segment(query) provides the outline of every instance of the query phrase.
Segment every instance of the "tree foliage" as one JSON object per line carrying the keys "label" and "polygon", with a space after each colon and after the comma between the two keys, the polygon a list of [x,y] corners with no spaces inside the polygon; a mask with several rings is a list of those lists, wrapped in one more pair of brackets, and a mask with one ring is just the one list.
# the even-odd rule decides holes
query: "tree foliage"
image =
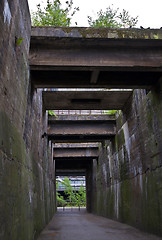
{"label": "tree foliage", "polygon": [[104,12],[102,9],[98,12],[97,13],[97,19],[94,19],[90,16],[88,16],[88,22],[91,27],[101,27],[118,28],[122,28],[133,27],[137,24],[138,20],[138,17],[132,17],[128,14],[130,13],[124,9],[123,8],[122,12],[119,12],[119,8],[115,9],[114,10],[113,6],[109,6]]}
{"label": "tree foliage", "polygon": [[83,185],[81,185],[78,191],[78,193],[76,193],[76,203],[78,207],[79,205],[79,207],[83,205],[84,206],[85,206],[86,200],[86,193],[84,188]]}
{"label": "tree foliage", "polygon": [[[71,206],[76,206],[80,207],[81,206],[85,206],[86,204],[86,192],[82,184],[78,190],[79,191],[74,191],[73,187],[71,185],[70,181],[66,176],[62,182],[61,182],[63,186],[64,184],[65,189],[64,192],[66,196],[66,201],[57,191],[57,201],[59,206],[66,206],[64,205]],[[57,182],[56,187],[58,190],[58,184]],[[68,199],[68,203],[67,205],[67,201]]]}
{"label": "tree foliage", "polygon": [[[79,7],[73,7],[73,0],[68,0],[65,2],[65,6],[63,7],[61,3],[61,0],[47,0],[46,5],[46,7],[42,8],[41,4],[37,4],[37,11],[33,13],[32,14],[32,24],[35,26],[62,26],[66,27],[70,26],[72,17],[74,16],[77,11],[79,11]],[[128,14],[130,13],[124,9],[120,12],[119,9],[120,8],[114,9],[112,4],[112,6],[109,6],[104,12],[102,9],[98,12],[97,13],[97,17],[98,18],[94,19],[90,16],[88,16],[88,22],[90,27],[101,27],[118,28],[122,28],[133,27],[137,24],[138,20],[138,17],[132,17]]]}
{"label": "tree foliage", "polygon": [[62,26],[67,27],[69,26],[71,22],[71,18],[79,9],[78,7],[74,7],[73,9],[73,0],[69,0],[65,2],[65,7],[63,8],[61,4],[60,0],[47,0],[46,7],[42,10],[41,4],[38,4],[37,7],[37,11],[32,14],[32,24],[35,26]]}
{"label": "tree foliage", "polygon": [[66,205],[66,201],[64,199],[62,195],[61,197],[61,194],[57,192],[57,201],[59,206],[65,206]]}
{"label": "tree foliage", "polygon": [[73,188],[70,183],[70,181],[67,177],[65,178],[64,179],[63,183],[65,187],[65,194],[67,195],[67,199],[68,199],[70,203],[73,202],[75,202],[75,193],[73,192]]}
{"label": "tree foliage", "polygon": [[[61,194],[57,192],[56,191],[57,202],[58,206],[62,206],[66,205],[66,201],[64,199],[62,195],[61,197]],[[56,180],[56,189],[58,189],[59,185],[59,184]]]}

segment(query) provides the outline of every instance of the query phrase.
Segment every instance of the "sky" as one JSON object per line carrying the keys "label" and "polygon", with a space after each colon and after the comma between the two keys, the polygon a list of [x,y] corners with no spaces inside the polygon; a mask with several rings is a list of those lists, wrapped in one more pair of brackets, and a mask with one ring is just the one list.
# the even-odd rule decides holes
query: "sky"
{"label": "sky", "polygon": [[[92,16],[95,20],[96,13],[101,9],[105,10],[107,7],[112,5],[113,3],[114,8],[119,8],[119,10],[125,9],[125,10],[129,11],[129,14],[133,17],[139,16],[138,17],[138,22],[137,27],[141,26],[145,28],[158,28],[162,27],[162,0],[132,0],[134,1],[128,0],[73,0],[73,5],[74,7],[78,7],[79,5],[80,11],[75,14],[72,21],[72,26],[75,26],[75,22],[79,23],[78,24],[78,27],[83,27],[88,26],[87,15]],[[28,0],[30,11],[30,12],[35,11],[37,10],[36,5],[40,3],[45,6],[46,0]],[[66,2],[62,0],[61,2]]]}

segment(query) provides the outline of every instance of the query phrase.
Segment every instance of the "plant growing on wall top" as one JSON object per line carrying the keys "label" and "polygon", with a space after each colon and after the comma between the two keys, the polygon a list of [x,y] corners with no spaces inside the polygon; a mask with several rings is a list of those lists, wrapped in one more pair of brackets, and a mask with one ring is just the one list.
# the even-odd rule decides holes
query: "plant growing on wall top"
{"label": "plant growing on wall top", "polygon": [[94,19],[90,16],[88,16],[88,22],[91,27],[101,27],[118,28],[125,28],[132,27],[136,26],[136,25],[138,21],[138,17],[132,17],[128,14],[130,13],[124,9],[123,8],[122,12],[119,12],[119,8],[115,9],[114,10],[113,6],[114,5],[110,6],[104,11],[102,9],[98,12],[97,13],[97,17],[98,18]]}
{"label": "plant growing on wall top", "polygon": [[52,1],[51,0],[47,0],[46,6],[43,11],[40,3],[37,6],[37,11],[32,14],[32,24],[35,26],[62,26],[67,27],[69,26],[71,22],[71,18],[79,9],[78,7],[74,7],[73,9],[73,1],[71,0],[65,2],[65,8],[62,7],[60,0],[56,0]]}
{"label": "plant growing on wall top", "polygon": [[[46,6],[42,11],[42,7],[40,3],[37,6],[37,11],[32,14],[32,24],[35,26],[61,26],[68,27],[70,26],[72,17],[74,16],[77,11],[79,11],[79,7],[73,7],[73,0],[69,0],[65,2],[65,7],[63,7],[60,0],[47,0],[46,5]],[[119,28],[124,27],[124,28],[137,26],[136,25],[138,21],[138,17],[131,17],[129,13],[129,12],[124,9],[120,12],[119,9],[120,8],[114,9],[112,4],[112,6],[108,6],[104,12],[101,8],[101,10],[97,12],[97,16],[95,20],[90,16],[88,16],[88,23],[90,27],[100,27]]]}

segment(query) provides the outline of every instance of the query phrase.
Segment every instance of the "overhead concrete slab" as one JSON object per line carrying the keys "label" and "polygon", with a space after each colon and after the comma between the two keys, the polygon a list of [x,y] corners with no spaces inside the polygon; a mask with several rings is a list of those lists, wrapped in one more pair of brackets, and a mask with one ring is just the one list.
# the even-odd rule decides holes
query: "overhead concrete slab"
{"label": "overhead concrete slab", "polygon": [[127,101],[130,97],[133,91],[129,90],[125,91],[121,91],[117,90],[119,91],[44,91],[42,92],[44,109],[49,110],[62,110],[60,109],[69,110],[108,110],[112,109],[116,110],[123,109],[124,106]]}
{"label": "overhead concrete slab", "polygon": [[65,160],[72,159],[77,160],[81,158],[86,158],[84,159],[93,158],[98,158],[98,154],[99,154],[98,150],[99,146],[99,143],[61,143],[57,143],[55,144],[54,145],[53,151],[54,155],[54,160],[58,160],[65,159]]}
{"label": "overhead concrete slab", "polygon": [[56,170],[55,174],[57,175],[55,176],[85,176],[86,174],[86,170],[85,169],[75,170],[71,170],[67,169],[65,170]]}
{"label": "overhead concrete slab", "polygon": [[79,170],[84,170],[86,172],[88,168],[92,165],[92,162],[94,158],[88,158],[90,159],[85,158],[81,158],[76,161],[76,159],[69,159],[68,161],[64,159],[60,160],[55,160],[55,165],[56,171],[66,171],[68,172],[69,170],[74,171],[76,172],[77,170],[81,171]]}
{"label": "overhead concrete slab", "polygon": [[64,142],[70,143],[99,142],[105,140],[111,139],[116,133],[116,123],[115,116],[113,115],[91,115],[87,116],[81,115],[59,115],[57,116],[49,116],[47,133],[48,139],[53,141],[55,143],[66,143]]}
{"label": "overhead concrete slab", "polygon": [[[49,116],[47,133],[45,133],[41,136],[43,137],[47,136],[50,141],[51,139],[53,143],[68,143],[66,144],[73,143],[87,143],[89,144],[101,142],[101,141],[111,139],[116,133],[116,124],[115,115],[110,115],[106,114],[104,115],[67,115]],[[107,131],[107,134],[104,132],[105,131]],[[108,130],[109,128],[110,126],[110,131]],[[104,126],[105,126],[105,130],[104,131]]]}
{"label": "overhead concrete slab", "polygon": [[93,142],[91,141],[96,142],[101,142],[105,140],[109,140],[111,141],[115,135],[111,136],[113,135],[81,135],[77,134],[79,135],[64,135],[66,136],[60,135],[50,135],[48,136],[49,140],[50,140],[54,143],[70,143],[68,142],[75,143],[82,143]]}
{"label": "overhead concrete slab", "polygon": [[97,148],[99,147],[99,143],[57,143],[55,144],[54,145],[54,149],[59,149],[74,148],[79,148],[77,149],[82,148]]}
{"label": "overhead concrete slab", "polygon": [[54,149],[54,155],[53,155],[55,160],[63,159],[67,160],[70,159],[74,159],[78,160],[80,158],[98,158],[98,153],[99,155],[98,148],[63,148],[61,149]]}
{"label": "overhead concrete slab", "polygon": [[[155,69],[155,72],[150,66],[150,71],[146,68],[141,70],[138,66],[135,71],[135,68],[131,68],[123,70],[122,68],[115,69],[114,67],[108,68],[109,67],[100,68],[97,66],[95,67],[82,67],[78,68],[78,67],[73,68],[69,67],[60,67],[61,69],[60,71],[57,66],[57,70],[42,68],[44,69],[39,69],[31,70],[31,77],[32,83],[35,88],[107,88],[112,89],[110,88],[135,89],[149,89],[157,84],[159,80],[162,76],[162,69]],[[98,78],[95,85],[91,79],[91,76],[95,70],[100,71]]]}
{"label": "overhead concrete slab", "polygon": [[62,87],[89,87],[94,88],[98,87],[115,88],[150,88],[157,83],[158,79],[162,76],[162,30],[155,30],[151,29],[147,30],[131,29],[110,29],[106,28],[102,29],[94,28],[74,28],[34,27],[32,30],[30,54],[29,58],[31,73],[31,80],[35,87],[47,88]]}
{"label": "overhead concrete slab", "polygon": [[72,120],[72,116],[71,115],[71,120],[66,120],[66,118],[60,118],[63,120],[59,120],[57,119],[61,119],[56,117],[54,121],[54,117],[48,122],[48,127],[47,132],[48,138],[54,142],[82,142],[86,141],[93,142],[93,141],[97,142],[108,139],[112,138],[116,133],[116,121],[114,120],[102,120],[107,118],[106,117],[102,119],[102,118],[98,120],[95,116],[94,121],[92,116],[91,115],[91,120],[86,120],[86,116],[84,116],[83,120]]}
{"label": "overhead concrete slab", "polygon": [[29,58],[31,69],[38,69],[36,66],[39,66],[39,69],[43,69],[46,65],[49,68],[53,66],[56,67],[62,66],[69,67],[98,67],[117,67],[130,67],[134,68],[139,67],[161,68],[162,62],[161,56],[162,52],[162,30],[154,30],[152,29],[143,31],[138,29],[112,29],[106,28],[102,30],[93,28],[72,28],[38,27],[32,27],[31,39],[30,56]]}
{"label": "overhead concrete slab", "polygon": [[99,121],[97,122],[106,121],[112,121],[116,122],[115,114],[110,115],[105,113],[101,115],[90,115],[92,114],[86,115],[66,115],[66,114],[64,115],[48,116],[48,124],[50,125],[55,124],[56,121],[72,121],[70,122],[77,121]]}

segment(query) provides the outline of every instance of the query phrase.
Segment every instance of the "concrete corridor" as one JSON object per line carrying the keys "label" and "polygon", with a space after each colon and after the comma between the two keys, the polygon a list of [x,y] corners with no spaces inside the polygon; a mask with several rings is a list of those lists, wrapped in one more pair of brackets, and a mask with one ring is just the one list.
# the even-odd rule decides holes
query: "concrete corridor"
{"label": "concrete corridor", "polygon": [[[134,224],[134,226],[162,237],[162,29],[121,29],[81,27],[67,27],[37,26],[31,27],[31,20],[27,0],[0,0],[0,149],[0,240],[27,240],[46,239],[83,240],[143,239],[147,240],[162,239],[155,236],[148,235],[128,226],[104,218],[81,212],[59,212],[54,216],[57,202],[56,181],[56,176],[85,176],[86,183],[87,205],[87,211],[100,215],[104,214],[107,218],[119,219],[124,223]],[[41,232],[46,225],[45,231]]]}
{"label": "concrete corridor", "polygon": [[102,217],[87,213],[84,208],[80,211],[77,209],[71,211],[71,209],[67,209],[64,211],[59,209],[56,214],[51,221],[47,226],[42,232],[40,236],[37,240],[77,240],[75,239],[82,240],[138,240],[158,240],[162,239],[162,238],[146,233],[142,232],[137,229],[125,224],[124,224]]}

